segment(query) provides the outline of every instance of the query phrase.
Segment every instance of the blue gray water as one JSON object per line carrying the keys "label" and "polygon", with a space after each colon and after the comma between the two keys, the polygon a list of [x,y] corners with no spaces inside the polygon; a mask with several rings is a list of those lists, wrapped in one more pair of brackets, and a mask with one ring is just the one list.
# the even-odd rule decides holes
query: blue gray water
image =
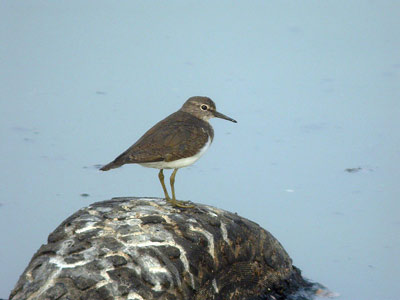
{"label": "blue gray water", "polygon": [[132,165],[104,173],[98,171],[94,165],[107,163],[129,146],[155,122],[178,109],[189,96],[206,95],[214,99],[220,111],[238,120],[237,124],[216,119],[211,121],[215,131],[215,140],[209,151],[195,165],[178,171],[176,181],[178,199],[204,203],[235,212],[260,224],[278,238],[306,277],[322,283],[347,300],[399,300],[400,254],[400,169],[400,1],[236,1],[125,1],[117,2],[101,1],[4,1],[0,2],[0,155],[1,159],[0,178],[0,298],[6,298],[35,251],[45,242],[48,234],[63,220],[81,207],[116,196],[163,196],[155,170]]}

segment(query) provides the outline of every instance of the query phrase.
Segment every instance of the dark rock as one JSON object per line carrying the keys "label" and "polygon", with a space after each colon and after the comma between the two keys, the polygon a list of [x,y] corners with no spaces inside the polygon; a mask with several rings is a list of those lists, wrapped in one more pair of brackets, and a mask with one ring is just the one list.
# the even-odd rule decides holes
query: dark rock
{"label": "dark rock", "polygon": [[120,267],[126,264],[127,264],[127,260],[123,257],[118,255],[114,255],[112,256],[108,256],[107,259],[111,262],[114,267]]}
{"label": "dark rock", "polygon": [[165,223],[165,219],[163,217],[159,216],[146,216],[139,219],[143,222],[140,224],[144,225],[148,224],[152,224]]}
{"label": "dark rock", "polygon": [[60,297],[64,295],[67,293],[67,290],[64,284],[62,283],[56,283],[55,285],[46,290],[44,299],[55,300],[62,298]]}
{"label": "dark rock", "polygon": [[292,265],[292,261],[279,242],[268,232],[255,223],[236,215],[210,206],[198,205],[192,209],[177,209],[167,204],[162,199],[132,198],[118,198],[107,201],[99,202],[80,210],[67,219],[49,236],[47,245],[42,246],[34,256],[11,293],[10,300],[75,299],[89,299],[170,300],[200,300],[311,299],[316,287],[302,278],[300,270]]}

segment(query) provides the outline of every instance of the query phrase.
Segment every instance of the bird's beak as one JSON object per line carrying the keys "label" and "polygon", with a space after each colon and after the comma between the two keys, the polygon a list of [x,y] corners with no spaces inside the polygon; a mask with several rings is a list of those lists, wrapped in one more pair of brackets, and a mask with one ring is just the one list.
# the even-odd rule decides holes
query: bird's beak
{"label": "bird's beak", "polygon": [[232,122],[237,123],[237,121],[223,114],[216,111],[213,112],[214,116],[215,117],[231,121]]}

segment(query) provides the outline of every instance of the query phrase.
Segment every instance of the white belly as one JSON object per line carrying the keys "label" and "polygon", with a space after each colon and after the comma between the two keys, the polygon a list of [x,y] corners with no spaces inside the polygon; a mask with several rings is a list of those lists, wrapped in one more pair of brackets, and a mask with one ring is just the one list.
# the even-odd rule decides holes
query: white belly
{"label": "white belly", "polygon": [[211,139],[209,138],[207,142],[195,156],[184,158],[169,162],[162,161],[158,162],[141,163],[140,165],[144,166],[145,167],[163,169],[172,169],[185,167],[190,165],[197,161],[206,151],[209,147],[211,143]]}

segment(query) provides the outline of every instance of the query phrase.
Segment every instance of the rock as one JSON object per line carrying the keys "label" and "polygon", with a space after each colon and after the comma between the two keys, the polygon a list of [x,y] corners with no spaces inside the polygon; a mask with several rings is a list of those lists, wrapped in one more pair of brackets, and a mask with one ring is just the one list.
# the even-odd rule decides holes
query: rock
{"label": "rock", "polygon": [[[48,238],[48,243],[39,249],[20,278],[10,296],[11,300],[59,300],[77,300],[113,299],[144,300],[159,299],[164,300],[187,299],[204,300],[253,299],[308,299],[303,297],[306,292],[313,293],[313,285],[302,278],[300,271],[292,265],[291,259],[278,241],[268,232],[255,223],[232,213],[212,207],[198,204],[192,209],[178,209],[166,204],[163,199],[145,198],[115,198],[108,201],[95,203],[78,211],[62,223]],[[296,292],[303,296],[296,298]]]}

